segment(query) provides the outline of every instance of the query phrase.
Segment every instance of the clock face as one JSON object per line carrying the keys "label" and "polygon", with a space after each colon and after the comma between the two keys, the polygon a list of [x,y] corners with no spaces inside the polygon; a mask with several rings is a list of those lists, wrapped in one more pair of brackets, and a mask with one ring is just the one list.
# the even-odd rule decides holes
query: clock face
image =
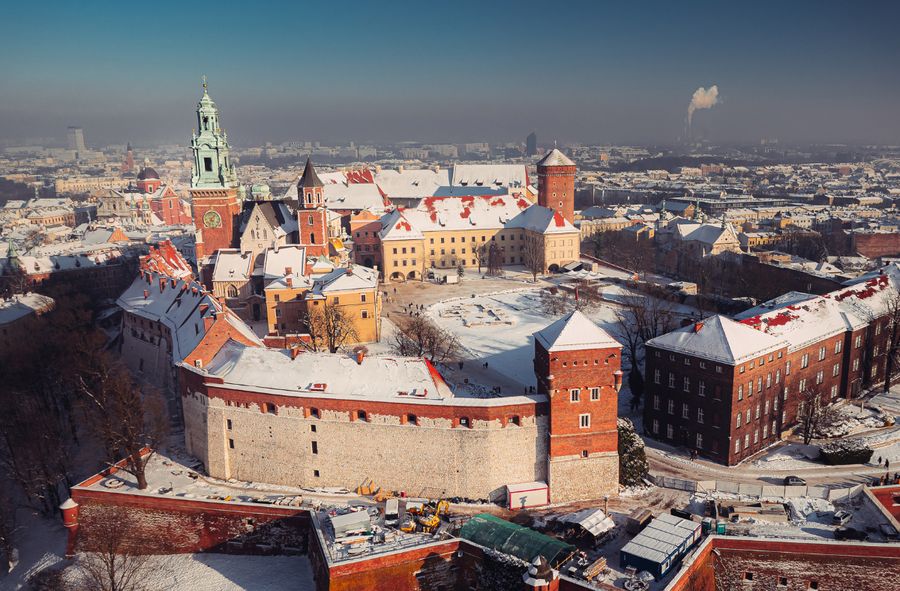
{"label": "clock face", "polygon": [[222,226],[222,222],[221,216],[217,212],[213,210],[208,210],[203,216],[203,221],[205,226],[209,228],[218,228]]}

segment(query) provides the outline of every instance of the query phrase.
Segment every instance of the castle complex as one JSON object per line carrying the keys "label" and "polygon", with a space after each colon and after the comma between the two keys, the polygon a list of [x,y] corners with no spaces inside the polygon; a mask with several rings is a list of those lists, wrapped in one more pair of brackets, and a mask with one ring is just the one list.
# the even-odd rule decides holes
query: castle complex
{"label": "castle complex", "polygon": [[262,348],[231,340],[216,348],[198,347],[180,367],[187,450],[202,461],[210,476],[297,486],[354,487],[370,477],[387,489],[408,491],[416,495],[495,498],[506,484],[537,481],[548,482],[552,502],[593,498],[618,492],[618,465],[616,423],[618,390],[621,385],[620,345],[577,310],[535,334],[535,371],[540,385],[537,394],[479,398],[445,381],[432,363],[422,359],[357,355],[300,353]]}

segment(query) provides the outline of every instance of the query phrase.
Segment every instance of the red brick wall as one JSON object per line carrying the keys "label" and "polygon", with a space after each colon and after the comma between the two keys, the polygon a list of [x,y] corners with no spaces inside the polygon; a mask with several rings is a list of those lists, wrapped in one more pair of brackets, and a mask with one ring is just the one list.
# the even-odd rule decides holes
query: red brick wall
{"label": "red brick wall", "polygon": [[[240,212],[240,204],[237,199],[237,189],[192,189],[191,193],[193,204],[193,218],[195,227],[201,231],[202,241],[196,244],[196,255],[198,260],[221,249],[233,247],[236,243],[236,232],[237,218]],[[210,210],[216,211],[220,215],[222,223],[220,228],[206,228],[203,222],[203,215]]]}
{"label": "red brick wall", "polygon": [[[808,591],[810,582],[816,581],[820,591],[846,591],[852,589],[871,591],[893,590],[897,588],[897,574],[900,570],[900,545],[877,545],[793,542],[784,540],[743,539],[717,536],[703,546],[688,568],[672,582],[666,591],[722,591],[726,589],[777,589],[781,591]],[[743,583],[748,573],[752,573],[753,585]],[[777,588],[779,583],[787,583]]]}
{"label": "red brick wall", "polygon": [[297,214],[299,231],[299,243],[306,248],[307,257],[316,256],[328,255],[328,249],[327,245],[328,237],[326,211],[323,207],[319,209],[300,209]]}
{"label": "red brick wall", "polygon": [[[548,354],[540,343],[535,343],[535,371],[538,378],[538,391],[551,397],[550,412],[550,458],[578,455],[584,451],[599,453],[617,450],[617,407],[618,393],[615,388],[615,372],[620,370],[621,352],[619,348],[594,349],[575,351],[555,351]],[[580,428],[580,414],[590,414],[590,428]],[[591,400],[590,388],[600,388],[599,400]],[[571,402],[570,390],[579,388],[579,401]]]}
{"label": "red brick wall", "polygon": [[538,166],[538,204],[556,210],[570,223],[574,223],[574,200],[575,192],[574,183],[576,171],[576,166]]}
{"label": "red brick wall", "polygon": [[891,256],[900,254],[900,233],[883,233],[873,234],[851,233],[851,248],[853,252],[857,253],[870,258],[875,258],[883,256]]}
{"label": "red brick wall", "polygon": [[116,508],[126,508],[131,519],[129,537],[134,540],[133,551],[183,553],[222,550],[229,540],[234,540],[247,531],[247,518],[254,519],[255,527],[276,521],[280,521],[306,532],[311,525],[307,511],[288,507],[235,505],[225,502],[210,502],[177,498],[155,497],[74,487],[70,495],[79,505],[79,526],[77,546],[80,551],[92,551],[92,541],[103,536],[103,532],[94,530],[93,525],[104,512]]}

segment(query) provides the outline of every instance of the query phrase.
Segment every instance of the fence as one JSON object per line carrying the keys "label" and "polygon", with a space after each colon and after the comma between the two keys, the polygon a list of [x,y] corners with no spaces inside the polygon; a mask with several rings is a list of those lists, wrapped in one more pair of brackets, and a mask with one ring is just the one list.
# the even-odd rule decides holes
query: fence
{"label": "fence", "polygon": [[650,475],[649,480],[657,486],[694,493],[710,493],[715,492],[762,498],[783,498],[810,497],[823,499],[831,501],[853,497],[862,490],[863,484],[844,488],[833,488],[821,486],[798,486],[762,485],[715,480],[705,481],[697,481],[666,476],[658,476]]}

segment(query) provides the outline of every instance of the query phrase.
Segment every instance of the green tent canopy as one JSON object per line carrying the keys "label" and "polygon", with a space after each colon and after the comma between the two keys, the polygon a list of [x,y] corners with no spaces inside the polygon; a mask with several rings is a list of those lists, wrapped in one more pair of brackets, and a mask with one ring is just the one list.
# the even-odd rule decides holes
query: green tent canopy
{"label": "green tent canopy", "polygon": [[575,547],[526,527],[520,526],[486,513],[482,513],[474,516],[461,527],[460,537],[474,543],[515,557],[530,563],[538,555],[542,556],[555,568],[566,560],[576,551]]}

